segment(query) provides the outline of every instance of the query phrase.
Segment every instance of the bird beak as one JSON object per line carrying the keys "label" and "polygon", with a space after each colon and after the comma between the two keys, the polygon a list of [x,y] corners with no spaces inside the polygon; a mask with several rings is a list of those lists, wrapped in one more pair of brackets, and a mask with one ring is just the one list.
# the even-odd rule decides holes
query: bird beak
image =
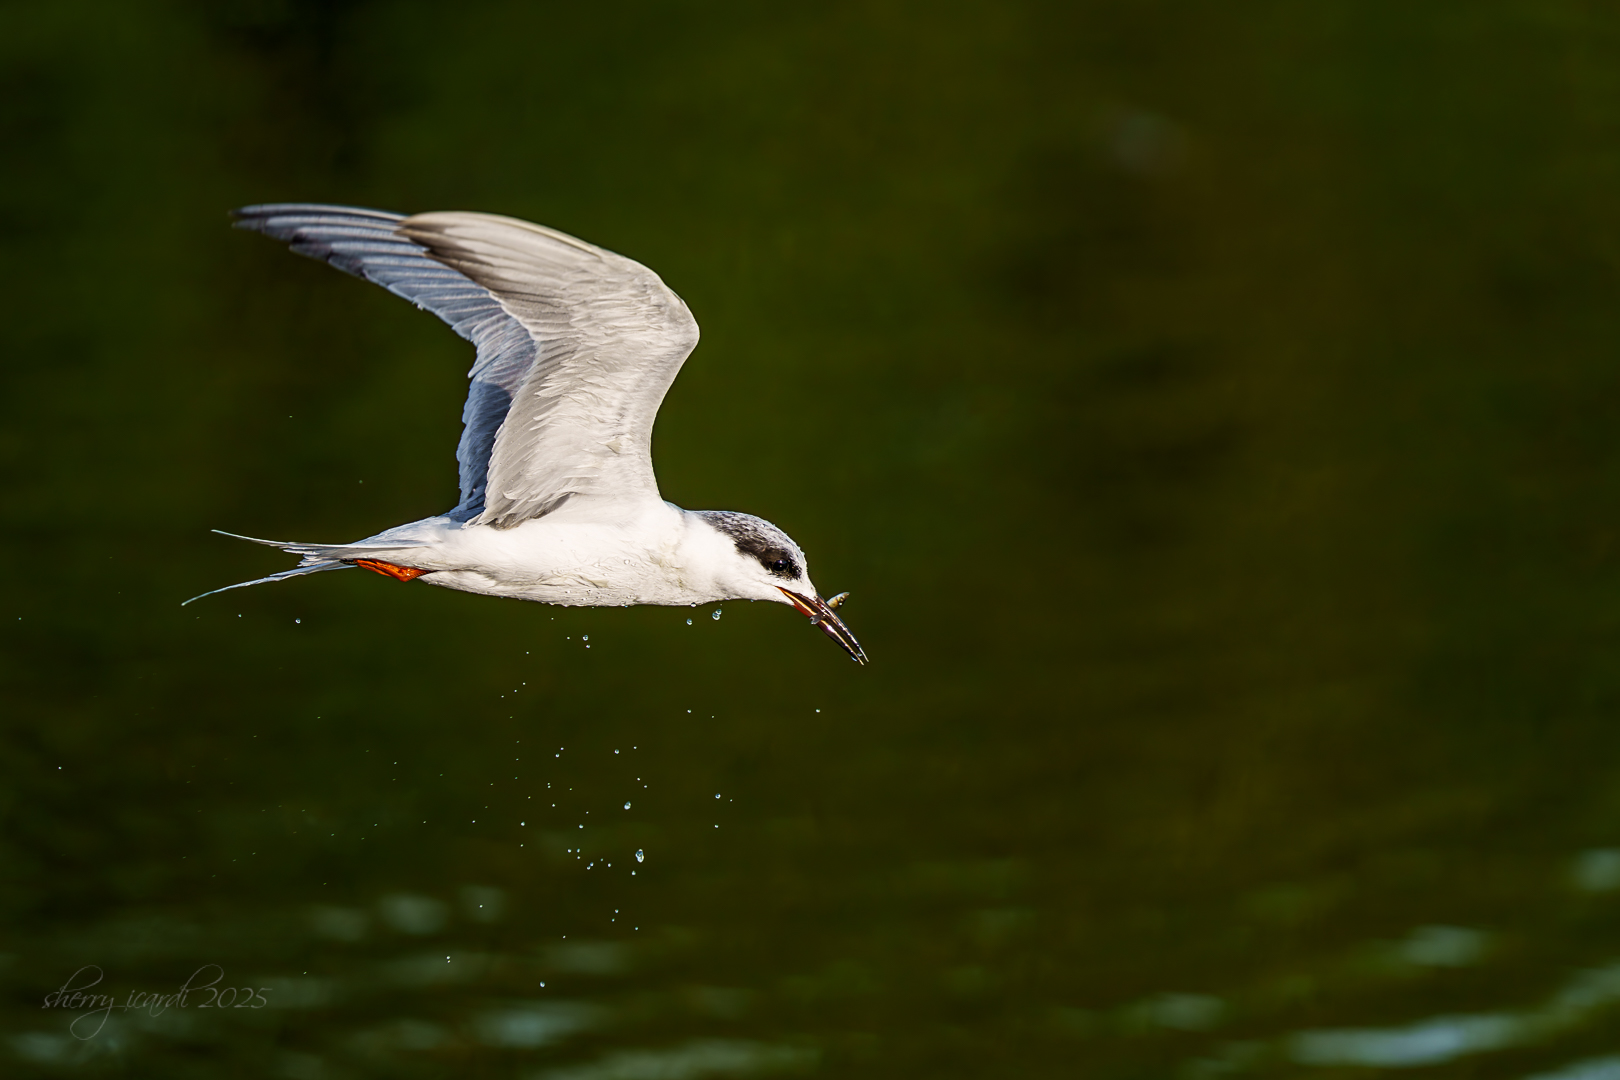
{"label": "bird beak", "polygon": [[867,657],[853,634],[835,613],[826,601],[818,596],[807,596],[778,587],[793,603],[796,609],[843,648],[856,662],[863,665],[867,663]]}

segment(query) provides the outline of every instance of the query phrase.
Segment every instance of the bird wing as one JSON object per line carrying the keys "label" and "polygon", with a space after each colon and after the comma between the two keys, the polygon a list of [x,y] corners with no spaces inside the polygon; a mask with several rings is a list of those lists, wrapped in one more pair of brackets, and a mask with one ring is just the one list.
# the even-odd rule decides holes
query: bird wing
{"label": "bird wing", "polygon": [[477,347],[458,452],[462,496],[452,518],[505,528],[549,512],[575,496],[603,496],[616,499],[659,497],[650,457],[651,431],[658,407],[683,362],[699,340],[697,325],[685,303],[652,272],[634,261],[547,228],[511,218],[468,212],[437,212],[408,217],[374,210],[303,204],[276,204],[236,210],[237,225],[290,241],[293,249],[383,286],[437,315]]}

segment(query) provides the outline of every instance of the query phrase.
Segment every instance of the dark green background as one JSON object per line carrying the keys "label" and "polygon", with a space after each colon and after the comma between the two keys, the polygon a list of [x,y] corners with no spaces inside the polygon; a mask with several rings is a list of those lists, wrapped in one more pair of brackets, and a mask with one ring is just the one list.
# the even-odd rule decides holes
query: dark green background
{"label": "dark green background", "polygon": [[[1576,0],[625,5],[111,1],[0,5],[4,704],[0,704],[0,1071],[9,1076],[513,1077],[636,1080],[806,1072],[839,1077],[1327,1077],[1410,1064],[1442,1077],[1620,1076],[1620,878],[1620,13]],[[207,531],[342,542],[449,507],[467,347],[432,317],[227,224],[227,208],[277,199],[501,212],[541,221],[646,262],[691,303],[705,336],[664,406],[654,447],[664,496],[684,506],[758,512],[799,539],[874,660],[864,670],[779,606],[571,611],[467,596],[353,572],[178,602],[289,561]],[[267,992],[268,1009],[124,1011],[83,1041],[41,1000],[87,964],[111,993],[171,992],[202,964]]]}

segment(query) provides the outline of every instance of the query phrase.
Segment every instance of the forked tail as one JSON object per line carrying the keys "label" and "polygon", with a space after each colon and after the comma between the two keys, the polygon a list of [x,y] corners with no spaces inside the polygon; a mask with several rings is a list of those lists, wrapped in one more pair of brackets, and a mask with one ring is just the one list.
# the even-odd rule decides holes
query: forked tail
{"label": "forked tail", "polygon": [[256,579],[230,585],[203,593],[184,601],[181,607],[197,600],[226,591],[331,570],[353,568],[357,561],[374,559],[381,555],[404,552],[417,545],[410,543],[328,545],[277,541],[243,536],[214,529],[215,533],[275,548],[301,556],[302,560],[299,565],[291,569]]}

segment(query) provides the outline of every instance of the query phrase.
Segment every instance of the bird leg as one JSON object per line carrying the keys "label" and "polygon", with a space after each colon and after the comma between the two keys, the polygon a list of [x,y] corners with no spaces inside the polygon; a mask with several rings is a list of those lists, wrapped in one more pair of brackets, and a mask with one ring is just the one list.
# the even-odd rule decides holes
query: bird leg
{"label": "bird leg", "polygon": [[427,570],[405,567],[379,560],[367,559],[351,560],[354,565],[381,575],[387,576],[402,582],[408,582],[428,572]]}

